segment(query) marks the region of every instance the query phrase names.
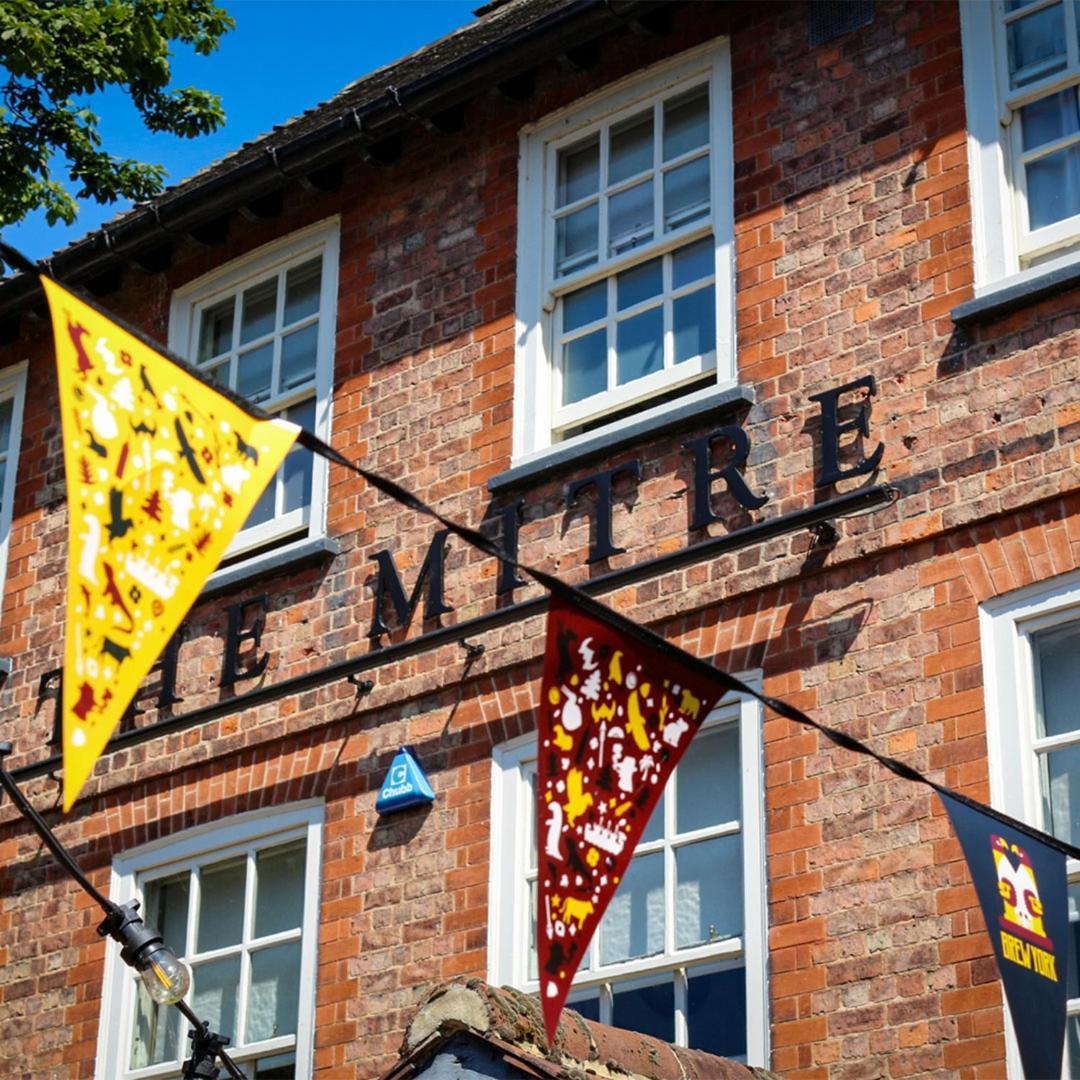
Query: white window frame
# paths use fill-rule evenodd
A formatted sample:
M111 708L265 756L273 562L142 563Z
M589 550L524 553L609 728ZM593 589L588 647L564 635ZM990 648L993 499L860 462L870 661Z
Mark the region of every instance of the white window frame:
M979 611L991 800L995 807L1038 828L1044 828L1040 770L1037 749L1078 741L1068 735L1041 739L1037 737L1037 690L1031 634L1051 627L1080 620L1080 571L1075 571L984 602ZM1006 1044L1008 1076L1022 1080L1023 1072L1011 1019L1007 1020ZM1069 859L1066 866L1070 883L1080 882L1080 861ZM1080 1015L1080 998L1070 1000L1067 1007L1069 1016Z
M1005 23L1008 18L1002 0L961 0L960 6L975 267L976 294L1017 284L1080 261L1080 214L1032 231L1026 229L1027 211L1024 170L1016 164L1023 155L1018 111L1023 105L1080 82L1080 46L1073 21L1080 17L1065 0L1065 24L1069 62L1065 70L1010 91ZM1057 0L1037 0L1021 13L1028 15ZM1053 256L1056 249L1076 245L1075 249ZM1039 264L1024 267L1033 258Z
M315 384L315 434L328 442L331 418L338 279L340 222L336 217L287 236L207 274L175 291L170 302L169 348L195 366L198 314L218 301L242 291L291 265L298 265L319 254L323 260ZM310 506L275 518L239 532L225 553L230 561L278 542L298 545L325 535L328 469L326 460L314 455ZM304 389L280 395L263 404L267 412L277 413L291 404L310 400L310 391Z
M255 1052L247 1055L237 1032L223 1032L231 1038L230 1051L238 1062L295 1049L297 1080L311 1080L313 1069L313 1043L324 805L321 801L311 800L281 808L253 811L219 822L202 825L124 853L113 860L109 897L119 905L138 898L145 905L142 883L200 864L228 857L232 852L257 843L261 848L302 838L306 839L306 858L298 1021L296 1035L260 1041ZM179 1066L170 1063L129 1070L136 978L120 958L120 948L111 942L107 945L95 1072L96 1080L149 1080L160 1077L179 1077ZM180 1061L189 1056L190 1043L180 1043ZM179 955L183 947L173 945Z
M770 1054L769 1031L767 905L762 708L754 698L739 697L721 704L710 713L700 732L731 721L739 724L742 797L740 833L742 837L744 905L744 924L742 937L684 949L674 948L674 918L666 919L667 946L662 954L605 966L602 972L577 974L567 1003L570 1008L583 989L598 991L610 1010L611 985L624 990L656 981L657 975L674 974L676 1044L686 1045L688 1028L685 1010L688 975L706 974L726 967L736 960L745 966L747 1018L747 1061L753 1066L768 1067ZM494 748L492 761L491 844L488 935L488 980L494 985L510 984L526 992L538 992L538 980L528 978L529 935L525 918L533 918L527 879L530 845L529 824L533 819L532 794L527 767L536 759L536 735L532 732ZM670 840L653 845L674 861ZM726 831L722 828L686 834L691 839ZM664 877L670 891L674 876L670 865ZM674 895L666 897L666 912L674 912ZM665 812L674 816L674 799L667 798ZM742 678L760 682L759 674Z
M24 361L0 370L0 403L9 400L13 401L11 426L8 445L0 448L0 460L4 460L6 464L4 479L0 496L0 608L3 601L6 581L11 528L13 521L13 507L16 487L28 364Z
M642 411L612 421L601 430L614 432L645 417L670 411L715 387L695 391L672 402L649 407L649 400L714 367L717 384L723 388L736 382L733 283L734 186L729 43L722 37L607 87L527 127L520 134L518 207L515 382L512 456L515 465L542 455L556 445L562 450L595 435L595 430L554 442L557 337L561 295L614 275L616 268L626 268L683 247L712 233L715 249L715 306L716 346L714 356L702 358L695 371L685 364L674 382L669 368L628 385L624 393L610 390L606 405L598 412L572 419L568 408L561 427L580 421L595 422L605 414L638 404ZM557 150L663 97L674 96L708 80L710 88L710 216L657 238L637 252L602 258L594 265L555 279L553 197ZM656 164L657 180L663 170Z

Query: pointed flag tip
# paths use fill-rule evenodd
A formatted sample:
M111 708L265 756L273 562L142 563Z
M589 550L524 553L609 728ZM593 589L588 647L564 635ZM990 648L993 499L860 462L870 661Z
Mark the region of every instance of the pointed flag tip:
M566 993L560 995L557 984L553 981L546 982L542 979L542 1006L547 1050L552 1050L555 1045L558 1032L558 1024L565 1002Z

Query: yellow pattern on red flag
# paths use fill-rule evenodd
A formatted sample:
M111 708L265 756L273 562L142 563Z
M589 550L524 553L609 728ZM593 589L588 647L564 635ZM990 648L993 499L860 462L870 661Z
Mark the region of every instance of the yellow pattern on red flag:
M715 681L678 648L661 642L663 649L630 635L612 612L610 619L598 603L587 608L554 593L549 605L544 666L538 722L537 806L537 950L542 1009L549 1048L554 1045L559 1017L577 971L610 902L629 871L633 854L669 779L703 721L725 691L718 672Z
M260 420L48 278L42 277L54 328L69 513L68 594L62 708L65 810L69 810L131 701L296 439L300 428L281 419Z

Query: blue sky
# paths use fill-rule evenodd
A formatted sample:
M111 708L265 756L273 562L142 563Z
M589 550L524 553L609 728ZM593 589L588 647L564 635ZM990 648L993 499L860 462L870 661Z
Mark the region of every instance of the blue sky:
M354 80L433 41L473 20L472 11L481 0L218 0L234 17L237 27L223 39L219 50L210 57L197 57L190 50L178 51L173 63L173 86L197 86L221 94L228 121L218 133L189 140L147 132L124 94L110 92L90 98L89 105L99 115L105 148L111 153L166 165L169 183L175 183L251 139L324 100ZM41 214L4 229L4 239L36 260L78 239L127 207L125 202L105 206L86 201L74 226L47 226ZM56 161L55 176L60 177L60 163Z

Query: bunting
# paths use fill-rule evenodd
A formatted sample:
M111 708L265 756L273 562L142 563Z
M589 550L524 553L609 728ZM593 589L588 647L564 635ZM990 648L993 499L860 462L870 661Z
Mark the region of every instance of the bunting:
M729 690L747 694L790 721L816 729L837 745L872 758L897 775L937 790L961 840L994 948L1028 1075L1057 1075L1062 1052L1068 931L1064 856L1080 858L1079 849L931 781L915 769L696 658L543 571L517 562L482 533L446 518L400 485L360 466L294 425L252 414L52 281L41 277L53 313L69 505L69 586L63 712L65 810L69 809L136 691L295 440L355 473L397 501L439 522L468 543L530 575L551 593L539 722L537 935L542 1006L550 1044L573 977L670 776L700 725L720 697Z
M64 809L69 810L132 699L301 430L282 420L259 420L189 371L164 356L47 277L42 277L54 328L69 514L68 596L62 705Z
M670 655L622 632L618 626L554 594L550 601L538 736L538 895L537 936L542 1006L548 1039L551 1044L570 985L607 906L627 870L635 848L671 774L697 730L723 692L720 686Z
M788 703L766 695L545 574L535 574L551 591L538 727L538 775L536 801L538 875L536 927L541 1002L548 1044L553 1045L559 1017L575 974L608 905L625 874L638 841L671 774L700 725L722 695L732 690L754 697L787 719L816 728L839 746L870 756L897 775L933 788L941 798L961 842L992 943L1026 1076L1056 1076L1060 1073L1066 1017L1069 931L1065 856L1080 857L1080 850L933 782L915 770L812 718Z
M1025 835L946 793L938 792L963 848L989 935L1012 1019L1024 1072L1027 1077L1059 1077L1061 1073L1066 1017L1070 933L1065 855L1029 835Z

